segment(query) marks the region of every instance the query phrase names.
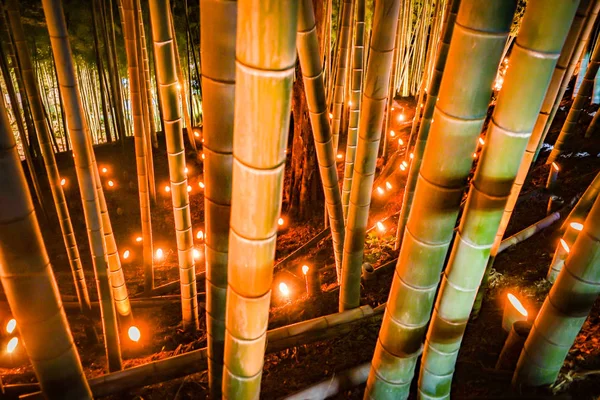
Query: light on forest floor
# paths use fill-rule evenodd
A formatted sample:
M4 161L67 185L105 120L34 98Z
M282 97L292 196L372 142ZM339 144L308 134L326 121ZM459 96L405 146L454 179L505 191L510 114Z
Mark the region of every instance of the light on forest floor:
M16 328L17 322L16 324L16 320L14 318L9 320L6 326L6 331L8 334L12 334Z
M187 191L190 192L192 191L192 186L188 185L187 187Z
M197 260L200 259L201 255L201 252L197 249L193 249L193 258Z
M61 186L64 186L66 183L66 179L64 178L62 178L60 182Z
M577 231L581 231L583 228L583 224L582 224L578 222L571 222L570 224L571 228L572 228Z
M108 171L106 167L103 167L101 171L102 171L103 174L106 174Z
M142 242L143 238L141 236L137 236L139 237L136 237L136 242Z
M205 186L203 182L201 180L198 184L201 189L204 189Z
M398 143L400 146L404 145L404 141L400 138L398 139Z
M114 186L114 182L111 180L108 181L108 186L111 187L113 187Z
M560 241L560 243L564 250L568 253L570 252L570 249L567 243L564 239L561 238Z
M8 354L12 353L15 350L17 346L19 341L17 337L12 337L7 344L6 350Z
M130 251L129 250L125 250L123 254L123 258L126 259L128 259L130 255Z
M309 266L307 265L303 265L302 268L302 272L304 275L308 275L307 274L309 270Z
M504 308L502 323L502 327L505 331L510 332L514 323L518 321L526 321L528 317L528 312L522 304L517 297L510 293L508 293L505 301Z
M390 182L386 182L385 184L387 189L390 190L392 189L392 186Z
M203 240L204 238L204 234L202 230L199 230L196 235L196 238L199 240Z
M171 190L169 185L166 185L164 189L167 193L171 191L169 190Z
M141 337L141 333L139 329L135 326L131 326L128 330L128 335L131 341L137 342L139 341Z
M282 295L286 297L289 297L290 293L290 289L288 287L286 283L282 282L279 285L279 289Z
M163 252L164 251L160 248L159 247L156 251L155 256L156 260L162 260L164 255Z
M382 188L378 186L376 189L379 195L383 195L385 192Z
M386 229L385 225L380 221L376 223L376 225L377 229L381 232L384 232Z

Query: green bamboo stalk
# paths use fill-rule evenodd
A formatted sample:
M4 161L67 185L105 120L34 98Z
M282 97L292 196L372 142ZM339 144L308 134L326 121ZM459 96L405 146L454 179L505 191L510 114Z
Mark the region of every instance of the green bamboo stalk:
M407 398L416 361L423 348L422 342L427 326L445 258L452 238L466 179L472 166L472 155L477 145L477 140L486 117L494 79L516 6L516 1L497 0L485 2L477 0L462 0L459 9L448 53L446 66L434 112L427 145L417 183L412 209L410 213L379 337L364 398ZM465 75L472 78L467 85L464 80Z
M333 146L333 139L326 106L325 89L322 76L323 72L319 50L312 0L300 0L297 41L298 51L314 139L317 150L317 159L319 166L329 221L331 227L338 282L341 282L341 272L344 238L344 223L341 198L338 182L336 158Z
M238 35L236 45L236 79L233 152L233 175L229 245L227 302L223 380L223 398L254 399L259 397L265 347L278 221L280 214L293 82L296 60L296 35L298 2L294 0L238 0L237 31L247 33Z
M109 370L121 370L121 356L119 338L112 292L108 274L107 254L97 189L95 183L91 150L91 145L88 140L88 127L83 112L81 100L78 89L62 5L59 0L43 0L43 6L51 41L53 53L57 61L59 84L65 105L65 109L71 136L78 182L84 207L84 212L96 278L102 318L105 346L107 354Z
M513 385L536 386L551 385L556 379L568 352L600 292L600 198L597 198L584 224L583 228L571 250L565 264L534 322L533 327L526 341L513 377Z
M340 291L339 306L340 311L358 307L360 302L360 281L365 239L378 151L388 93L397 25L397 21L400 5L400 0L381 0L376 3L373 19L373 32L370 44L371 49L366 71L359 126L356 158L354 168L345 236L342 270L342 282Z
M513 211L516 205L519 195L535 156L539 144L543 139L544 128L549 120L555 100L568 67L569 61L576 50L577 44L582 32L589 11L591 7L589 0L582 0L580 4L564 44L539 114L524 155L509 198L506 204L504 212L488 262L484 276L472 312L473 318L478 315L487 286L487 278L492 267L500 245L505 233ZM594 9L600 1L595 0Z
M150 205L149 184L146 159L148 146L146 144L145 124L143 116L142 90L140 68L138 53L139 49L139 40L138 29L139 25L135 21L137 13L134 0L121 0L123 15L123 28L128 66L129 84L134 130L136 160L142 231L143 243L144 289L147 293L153 289L153 262L151 216Z
M345 156L345 163L342 193L342 206L344 222L347 220L350 196L358 136L358 125L360 116L363 85L364 38L365 34L365 0L356 0L355 27L355 33L353 45L353 57L352 72L350 86L350 111L348 132Z
M462 217L449 259L443 274L441 285L428 330L419 379L420 398L428 399L449 398L454 368L467 322L479 287L512 184L515 178L562 48L579 2L568 0L529 0L511 56L511 65L505 77L486 135L487 144L484 148L471 185Z
M590 59L590 53L588 49L582 53L582 56L579 62L579 70L576 77L575 84L572 95L573 99L578 93L582 83L588 67Z
M204 38L220 37L220 41L208 40L201 41L203 104L203 118L204 184L206 242L205 240L207 306L206 310L207 330L207 346L209 350L209 385L212 398L220 398L223 373L223 352L224 348L227 281L227 272L232 181L234 112L236 71L235 62L237 15L237 1L227 0L201 0L201 33Z
M578 236L583 224L579 222L573 222L568 225L561 239L557 245L554 255L547 274L547 279L550 283L554 283L564 265L564 262L569 254L568 250L572 247Z
M596 112L585 133L585 138L590 138L593 134L598 132L600 129L600 113Z
M40 93L31 63L31 59L20 18L19 7L17 0L8 0L6 3L8 16L13 34L16 51L19 57L21 70L38 137L47 175L67 253L68 258L81 311L85 316L91 320L91 304L78 247L72 225L70 215L61 183L61 179L49 138L50 133L43 117L42 105ZM94 341L95 333L93 329L87 329L88 337Z
M138 0L136 6L137 4L141 43L141 50L142 50L144 86L146 91L146 103L149 123L150 143L153 148L158 148L157 136L156 135L154 109L153 102L151 78L148 52L141 5ZM152 173L150 181L151 189L155 186L154 181L154 173L153 162L152 164L151 171ZM155 200L155 189L153 189L153 195Z
M561 231L565 231L569 225L573 222L578 222L582 223L585 217L591 208L595 200L598 196L600 192L600 173L598 173L576 204L572 211L571 211L561 227Z
M195 266L193 255L193 237L189 201L187 177L185 173L186 165L179 92L177 88L179 84L175 49L176 45L173 35L173 28L171 24L169 0L151 0L150 5L150 14L152 22L152 34L154 45L154 52L157 62L157 82L163 105L162 113L165 126L165 133L169 167L169 175L175 223L179 263L183 325L186 329L193 330L198 329L198 309Z
M566 149L569 145L568 142L575 133L578 121L583 110L589 103L591 98L595 76L600 66L600 41L596 41L589 63L589 64L580 88L572 104L564 124L552 150L546 162L548 164L554 162Z
M441 35L442 39L437 52L435 65L429 85L428 90L428 96L425 104L422 118L413 152L413 158L409 165L409 171L404 193L401 210L397 226L395 245L395 249L400 248L410 210L412 206L415 190L421 166L426 143L428 138L434 111L447 59L449 46L461 0L449 0L447 18L444 24L443 31Z
M46 398L51 399L75 398L80 399L92 399L92 395L83 370L61 301L57 285L44 244L15 143L4 104L0 101L0 168L3 172L0 176L0 186L3 190L0 199L0 278L12 312L17 322L20 335ZM52 345L47 345L50 338Z

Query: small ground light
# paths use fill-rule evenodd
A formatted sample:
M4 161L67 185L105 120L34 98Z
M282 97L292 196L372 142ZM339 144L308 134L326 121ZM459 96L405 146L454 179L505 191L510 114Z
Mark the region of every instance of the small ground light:
M583 224L582 224L578 222L574 222L570 223L571 228L572 228L577 231L581 231L583 228Z
M289 297L290 293L290 289L288 287L286 283L282 282L279 285L279 290L282 295L286 297Z
M180 83L177 83L176 87L178 91L182 91L181 90L182 87Z
M136 237L136 242L142 242L143 238L141 236L137 236L139 237Z
M161 260L163 257L163 250L159 248L158 250L157 248L155 255L157 260Z
M349 107L350 106L354 105L353 104L351 100L348 102Z
M198 184L201 189L204 189L205 186L203 182L201 180Z
M196 137L200 137L200 136L199 132L195 131L194 134Z
M204 234L202 230L199 230L196 235L196 238L199 240L203 240L204 238Z
M192 190L192 188L189 184L187 187L187 192L191 192Z
M401 165L402 165L406 168L408 165L408 163L404 160Z
M383 195L385 193L383 189L382 188L378 186L376 189L379 195Z
M480 145L483 146L485 144L485 140L484 142L483 137L482 139L480 136L478 140Z
M560 243L564 250L568 253L570 252L570 249L567 243L564 239L560 239Z
M103 167L102 169L102 173L106 174L108 171L106 167Z
M390 190L392 189L392 186L390 182L386 182L385 184L387 189Z
M337 159L339 160L343 159L343 154L339 153L338 155L337 153Z
M332 119L333 118L333 114L331 113L329 113L329 118Z
M393 130L390 130L390 135L392 138L395 137L396 134L395 133Z
M129 250L125 250L123 254L123 258L126 259L128 259L130 255L130 251Z
M414 158L414 154L412 153L410 153L409 156L410 159L413 159Z
M302 268L302 272L304 275L308 275L307 274L309 270L309 266L307 265L303 265Z
M141 337L141 333L138 327L134 326L131 326L128 330L128 335L131 341L137 342L139 341Z
M401 122L405 120L405 117L403 113L402 113L400 114L399 114L397 119Z
M376 223L376 225L377 229L381 232L384 232L386 229L384 224L380 221Z
M14 318L9 320L6 326L6 331L8 334L12 334L16 328L17 322L16 324L16 320Z
M475 151L472 156L475 160L477 158L477 154Z
M108 186L111 187L113 187L114 186L114 182L111 180L108 181Z
M283 218L280 217L278 220L278 224L279 226L283 226L285 222Z
M404 171L406 170L406 166L403 164L401 164L400 167L401 170Z
M164 192L168 192L166 193L170 192L171 188L170 190L170 186L166 185L168 186L165 186L164 190L166 191Z
M12 337L7 344L6 350L8 354L12 353L15 350L17 346L19 341L17 337Z
M196 249L193 249L193 258L196 259L200 259L201 255L200 251Z
M400 138L398 139L398 143L400 146L404 145L404 141Z
M202 160L205 160L205 155L203 152L201 155Z
M187 167L185 167L184 172L187 174L189 171Z
M522 304L517 297L510 293L508 293L504 308L502 323L502 326L505 331L510 332L514 323L518 321L526 321L528 316L528 312Z
M66 179L64 178L62 178L60 182L61 186L64 186L66 183Z

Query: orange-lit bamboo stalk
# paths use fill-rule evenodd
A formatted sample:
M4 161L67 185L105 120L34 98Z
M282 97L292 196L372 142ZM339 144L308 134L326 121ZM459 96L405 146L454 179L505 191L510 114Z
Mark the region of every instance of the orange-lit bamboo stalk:
M291 96L296 60L297 0L238 0L236 59L236 83L234 125L232 198L229 245L227 303L224 360L223 397L231 399L254 399L259 397L266 338L278 222L281 206L285 162L291 105Z
M317 159L319 166L329 221L331 228L337 277L340 283L344 236L344 223L341 198L338 182L336 160L326 104L325 89L323 79L321 61L312 0L300 0L297 45L312 128L317 150Z
M566 219L561 227L562 232L566 229L571 222L581 222L585 219L585 215L589 212L595 200L598 196L600 192L600 174L599 172L586 190Z
M0 196L0 278L10 306L11 311L17 322L20 335L46 398L51 399L92 399L92 395L84 373L60 298L57 285L44 244L17 150L4 102L0 102L0 184L2 190ZM52 345L48 345L49 338Z
M516 1L497 0L485 2L478 0L461 0L438 97L416 187L413 205L410 212L387 305L374 356L365 394L367 399L407 398L416 362L423 348L423 339L429 320L442 269L453 234L466 179L472 166L472 155L477 145L477 140L486 117L494 79L516 6ZM465 85L464 76L472 77L470 83Z
M149 186L146 157L147 146L146 142L145 125L143 115L142 90L140 69L141 69L138 56L139 46L138 26L135 20L136 10L134 0L121 0L123 16L123 29L128 66L129 84L134 130L134 138L140 207L143 244L144 290L149 293L153 287L153 252Z
M162 101L162 108L168 157L170 185L173 205L178 253L183 325L187 329L194 330L198 328L198 309L195 267L193 255L193 237L189 201L187 177L185 170L185 154L180 106L176 65L176 53L174 49L176 44L172 35L173 29L171 25L169 0L150 0L150 14L152 22L152 33L154 44L154 53L157 60L157 83Z
M205 218L206 238L205 243L207 308L206 306L207 344L209 351L209 387L213 398L220 398L223 372L223 360L227 283L227 271L232 181L235 84L235 60L237 13L237 1L227 0L201 0L201 35L208 40L201 40L203 113L203 126L204 180ZM216 41L210 37L221 37Z
M96 278L102 318L105 347L107 354L109 370L113 371L121 369L121 355L115 308L108 273L108 264L98 192L96 186L93 158L89 141L88 125L84 115L81 99L79 94L63 10L60 0L43 0L43 6L52 46L53 53L56 60L59 84L64 103L73 149L78 182L80 189L95 273Z
M358 307L360 302L360 283L365 241L376 162L388 93L398 14L400 6L400 0L382 0L377 2L374 12L373 33L370 44L371 49L366 72L359 127L357 152L354 166L353 181L350 197L348 217L345 235L341 286L339 302L340 311Z
M455 365L462 339L481 280L485 272L487 261L510 191L539 112L553 72L578 5L578 1L564 0L529 0L519 33L511 52L511 65L505 76L486 134L486 143L475 172L449 259L443 274L441 285L428 330L419 378L419 394L424 399L449 398Z

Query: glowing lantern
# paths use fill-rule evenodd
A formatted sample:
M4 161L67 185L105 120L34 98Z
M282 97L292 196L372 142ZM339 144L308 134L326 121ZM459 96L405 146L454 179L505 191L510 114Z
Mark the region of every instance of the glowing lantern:
M404 171L406 170L406 166L403 164L401 164L400 167L401 170Z
M342 160L343 158L343 154L339 153L338 155L337 153L337 158L338 160Z
M564 239L560 239L560 243L564 250L568 253L570 252L570 249L567 243Z
M126 259L128 259L130 255L130 251L129 250L125 250L123 254L123 258Z
M16 328L17 322L16 324L16 320L14 318L9 320L6 326L6 331L8 334L12 334Z
M114 182L111 180L108 181L108 186L111 187L113 187L114 186Z
M176 83L178 84L176 86L178 91L181 91L182 87L180 83Z
M308 271L309 271L309 269L308 265L303 265L302 267L302 271L303 275L307 275Z
M195 133L194 131L194 136L199 137L200 137L200 134L196 131Z
M128 335L131 341L132 340L133 342L137 342L139 341L141 337L141 333L139 329L135 326L131 326L128 330Z
M396 134L395 133L393 130L390 130L390 135L392 138L395 137Z
M380 187L378 186L376 189L379 195L383 195L384 194L384 190Z
M404 145L404 143L402 139L400 138L398 139L398 143L400 146Z
M329 118L332 119L333 118L333 114L331 113L329 113Z
M136 238L136 242L142 242L143 238L139 236L137 237Z
M187 174L189 171L187 167L185 167L184 172Z
M583 224L577 222L573 222L571 223L570 224L571 228L572 228L577 231L581 231L583 228Z
M410 159L413 159L414 158L414 154L412 153L410 153L409 156Z
M187 192L191 192L192 190L192 188L189 184L187 187Z
M204 189L205 186L203 182L201 180L198 184L201 189Z
M405 167L409 166L407 165L409 164L405 161L402 161L402 162L401 166L402 165Z
M477 153L475 153L477 152L473 153L473 155L472 155L475 160L477 157Z
M391 183L387 182L385 184L387 189L390 190L392 189L392 187Z
M380 221L376 223L376 225L377 229L381 232L384 232L386 229L384 224Z
M156 250L156 257L154 257L158 260L161 260L163 257L163 250L160 248Z
M62 178L60 182L61 186L64 186L66 183L66 179L64 178Z
M278 220L278 224L279 226L283 226L285 222L283 218L279 218Z
M166 191L164 192L168 192L166 193L170 192L171 188L170 190L170 186L166 185L168 186L165 186L164 190Z
M397 119L401 122L405 120L405 117L403 113L402 113L400 114L399 114Z
M108 170L106 169L108 168L104 167L102 169L102 173L106 174Z
M279 285L279 289L281 293L284 297L289 297L290 293L290 291L286 283L282 282Z
M193 258L196 259L200 259L201 255L200 251L196 249L193 249Z
M353 104L351 100L348 102L349 107L350 105L350 108Z
M203 240L204 238L204 234L202 230L201 230L199 232L198 230L196 237L198 238L196 239Z
M201 155L202 160L205 160L205 155L203 152Z
M13 352L16 348L18 344L19 341L17 337L14 337L10 339L10 340L7 344L6 350L8 354L13 353Z
M552 166L556 171L559 171L559 166L554 162L553 161Z
M502 326L505 331L510 332L514 323L518 321L526 321L528 316L528 312L519 300L512 294L508 292L507 299L505 303L502 322Z

